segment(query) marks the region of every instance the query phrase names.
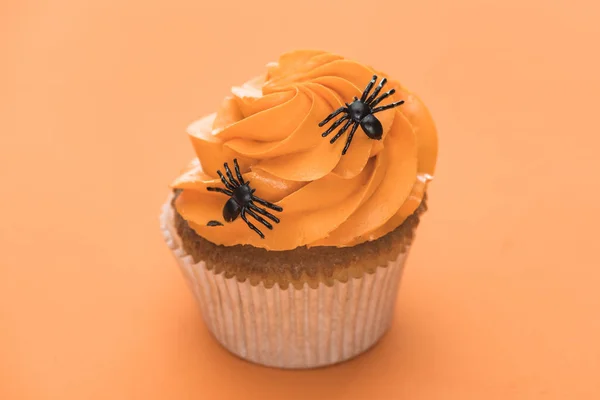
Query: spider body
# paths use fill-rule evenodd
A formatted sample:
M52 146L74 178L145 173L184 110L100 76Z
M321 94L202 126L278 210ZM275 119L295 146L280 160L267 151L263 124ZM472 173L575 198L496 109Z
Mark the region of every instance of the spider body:
M238 162L234 158L234 167L237 179L233 175L227 163L224 164L227 178L219 171L216 171L226 189L215 187L207 187L207 190L222 193L231 197L225 204L222 211L223 217L226 222L232 222L240 216L247 225L251 229L264 239L264 235L253 223L249 221L247 215L251 217L269 229L273 230L273 225L262 216L269 219L275 223L279 223L281 221L264 208L258 207L255 203L260 204L269 209L280 212L284 210L281 207L269 202L254 195L255 189L251 188L250 182L244 180L239 168Z
M371 112L371 108L366 104L357 98L355 98L354 102L348 105L347 103L348 112L354 122L358 122L365 133L370 139L381 140L383 133L383 128L381 123Z
M239 186L233 191L233 195L226 203L223 209L223 217L226 222L233 222L240 214L242 209L248 205L252 200L252 190L247 183Z
M345 155L351 143L358 126L360 126L365 134L370 138L376 140L381 140L383 133L383 128L381 123L374 114L402 105L404 100L396 102L383 106L375 107L382 101L395 93L395 89L391 89L378 97L381 90L387 82L387 78L383 78L373 92L369 95L377 79L375 74L363 92L361 98L354 97L354 101L350 104L346 103L345 107L341 107L333 112L318 124L321 128L341 113L345 114L331 125L321 136L325 138L344 122L346 122L342 127L330 141L331 144L335 143L348 129L352 124L352 126L341 155Z

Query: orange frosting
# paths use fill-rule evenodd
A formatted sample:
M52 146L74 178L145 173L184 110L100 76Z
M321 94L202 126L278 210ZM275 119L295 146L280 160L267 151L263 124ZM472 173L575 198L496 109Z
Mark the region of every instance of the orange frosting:
M289 250L301 246L351 246L381 237L398 227L420 204L428 182L433 176L437 155L437 137L435 125L427 109L417 96L386 75L367 66L331 53L319 51L295 51L282 55L277 63L268 64L266 75L251 80L239 87L234 87L217 112L191 124L188 131L197 157L173 183L171 187L183 190L176 202L176 209L197 233L211 242L228 246L242 244L273 250ZM382 102L380 106L401 100L406 102L401 106L376 114L383 127L383 140L370 140L359 126L346 156L341 155L348 132L333 145L326 139L321 136L328 126L321 128L317 125L333 111L359 97L374 74L389 79L382 92L395 88L397 92ZM223 220L222 209L228 198L225 194L207 191L207 187L223 187L217 173L227 161L231 167L234 158L238 159L244 177L256 191L255 195L282 207L283 211L275 214L282 221L270 230L256 223L266 236L263 240L239 218L229 224ZM224 226L210 227L206 225L211 220L222 221Z

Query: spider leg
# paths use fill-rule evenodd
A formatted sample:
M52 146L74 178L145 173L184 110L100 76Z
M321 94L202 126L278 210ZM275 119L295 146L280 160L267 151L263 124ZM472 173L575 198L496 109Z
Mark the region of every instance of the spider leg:
M367 104L370 104L377 96L383 87L387 82L387 78L383 78L380 82L379 84L371 95L366 101Z
M235 159L233 160L236 174L239 181L243 186L244 182L245 184L244 179L240 171L239 165L237 161L237 159Z
M235 187L239 186L244 183L243 182L239 183L236 180L233 176L233 175L227 163L225 163L224 165L225 171L226 169L227 176L229 180Z
M377 79L377 75L373 75L372 79L368 84L365 89L361 97L361 101L364 102Z
M404 100L403 100L401 101L400 101L376 108L372 110L372 114L373 114L402 105L404 102Z
M236 187L232 184L228 182L220 171L218 170L217 172L221 180L226 187L228 189L232 191L235 190Z
M267 211L258 207L252 203L249 203L248 205L250 209L251 209L260 214L269 218L273 221L277 223L281 222L280 221L279 219Z
M254 225L249 221L248 220L245 214L245 208L242 208L241 213L241 217L243 220L248 226L251 229L255 232L263 239L265 238L264 234Z
M373 101L369 106L372 108L391 95L392 95L395 93L395 89L392 89L387 92L383 94L378 98Z
M322 137L326 137L327 136L335 130L341 123L350 118L349 115L345 115L342 117L328 128L322 135Z
M347 110L347 108L345 107L341 107L339 108L333 112L322 121L319 123L319 127L322 127L342 112Z
M352 141L354 135L359 125L358 123L355 123L351 130L349 134L344 148L342 152L342 155L345 155Z
M346 123L338 132L330 141L331 144L335 143L345 132L352 123L358 124L358 122L354 122L353 120L348 120Z
M264 206L279 212L283 211L283 208L267 201L253 195L252 196L252 200Z
M216 187L207 187L207 190L210 191L217 192L225 194L229 196L232 196L233 194L234 193L230 190L220 188Z
M246 209L246 213L251 216L266 227L271 230L273 229L273 226L267 221L259 215L257 214L253 211L249 209Z

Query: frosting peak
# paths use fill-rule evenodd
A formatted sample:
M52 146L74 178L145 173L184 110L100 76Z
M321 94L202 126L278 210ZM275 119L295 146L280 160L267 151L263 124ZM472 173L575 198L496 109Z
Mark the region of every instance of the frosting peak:
M437 135L435 126L425 106L417 97L388 76L364 65L327 52L306 50L286 53L275 63L268 64L266 74L233 88L216 113L207 116L189 125L188 132L197 157L173 183L171 187L183 190L176 202L177 210L196 232L211 242L228 246L242 244L274 250L287 250L302 246L350 246L381 237L398 227L418 206L423 198L427 183L433 175L437 156ZM227 224L222 218L222 210L229 197L222 193L208 191L207 187L224 186L216 172L234 159L238 160L243 179L251 184L257 196L284 209L278 215L281 221L270 230L264 228L265 239L257 235L240 219ZM372 140L359 125L346 154L342 156L350 128L332 145L329 140L346 124L342 124L325 139L322 135L342 114L323 127L318 126L328 115L360 98L375 74L380 79L387 78L385 90L394 89L394 93L384 98L378 106L389 106L375 115L381 124L381 140ZM210 220L224 222L224 226L207 226ZM400 107L392 108L392 103L405 101Z

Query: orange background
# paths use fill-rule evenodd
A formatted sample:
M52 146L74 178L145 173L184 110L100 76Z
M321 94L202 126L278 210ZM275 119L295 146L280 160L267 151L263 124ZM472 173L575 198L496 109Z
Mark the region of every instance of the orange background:
M236 1L172 0L162 4L146 1L1 1L0 6L0 399L168 399L208 398L343 399L600 399L600 264L597 252L600 194L598 162L600 97L599 6L593 0L416 1L383 3L306 1L290 4L273 0ZM421 95L433 113L440 131L439 169L431 189L430 211L425 217L405 275L392 330L370 353L338 367L304 372L279 371L251 365L230 355L212 340L158 230L158 213L169 183L193 155L184 131L189 121L213 111L231 86L264 71L264 65L285 51L297 48L316 48L336 52L383 69Z

